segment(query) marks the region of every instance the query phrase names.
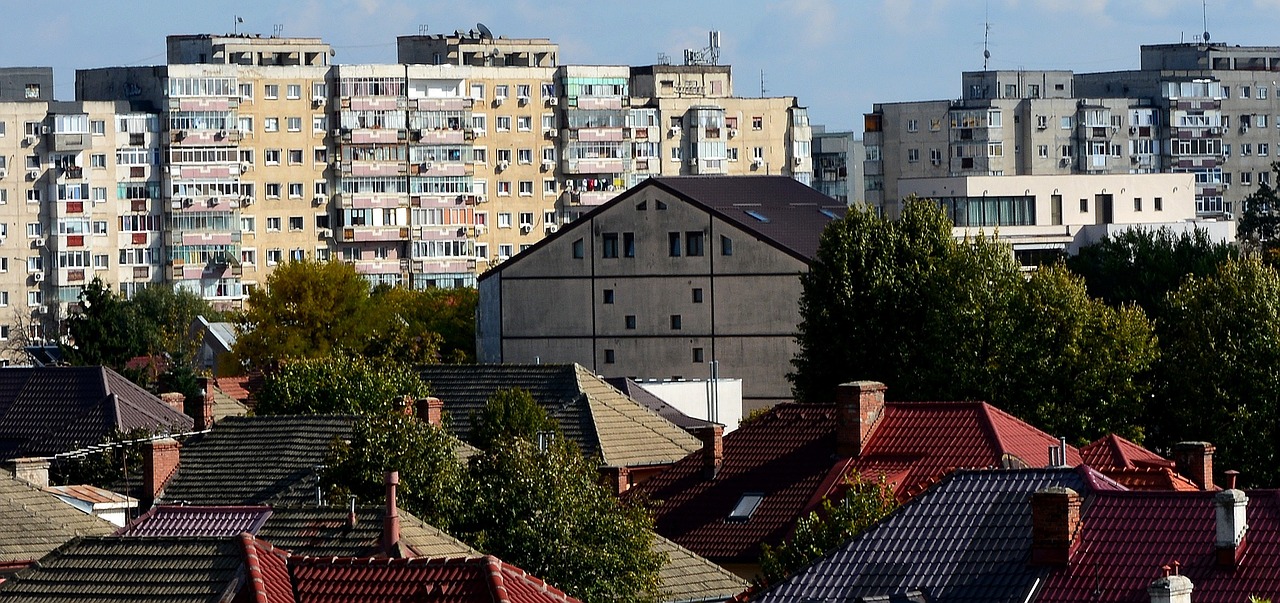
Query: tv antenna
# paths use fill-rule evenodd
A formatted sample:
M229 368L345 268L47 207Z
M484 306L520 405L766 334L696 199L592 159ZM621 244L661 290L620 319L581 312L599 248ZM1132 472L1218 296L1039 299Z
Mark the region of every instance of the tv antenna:
M280 38L282 34L284 28L284 24L275 24L273 27L274 37Z
M986 11L984 17L983 68L984 72L988 69L988 65L991 54L989 50L989 35L991 28L991 24L989 18L989 3L987 3Z
M419 25L418 30L418 35L423 36L427 35L428 29L428 24L424 23Z
M709 45L701 49L686 49L684 52L684 61L685 65L717 65L719 57L721 45L721 33L718 31L709 31Z
M1208 44L1211 39L1210 32L1208 31L1207 20L1207 0L1202 0L1202 12L1203 38L1203 43Z
M477 23L476 29L478 30L482 39L493 39L494 37L492 33L489 28L482 23Z
M760 72L760 94L761 98L767 97L766 96L765 77L765 73L763 69Z

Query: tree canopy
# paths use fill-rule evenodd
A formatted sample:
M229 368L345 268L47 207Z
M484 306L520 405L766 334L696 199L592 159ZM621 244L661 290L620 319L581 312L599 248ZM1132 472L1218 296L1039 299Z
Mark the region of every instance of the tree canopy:
M407 366L389 360L373 361L359 356L337 353L326 357L287 359L282 361L277 369L266 374L261 389L256 395L258 414L387 414L400 410L406 398L411 401L427 396L427 388L418 375Z
M1133 413L1141 411L1150 386L1144 376L1159 354L1150 323L1138 307L1113 308L1088 296L1083 281L1060 267L1044 267L1026 279L1007 247L983 236L958 242L946 217L935 203L908 199L901 220L885 221L867 210L852 209L844 219L833 221L824 233L809 273L802 277L800 348L791 377L798 400L810 402L830 401L836 385L849 380L870 379L890 384L889 395L896 399L977 399L991 402L1032 423L1077 441L1095 438L1113 431L1141 439Z
M485 408L478 412L473 412L471 419L471 439L473 444L481 449L487 449L496 444L514 439L536 442L539 433L559 433L558 425L525 389L498 390L488 401Z
M1241 214L1237 226L1238 240L1254 251L1261 251L1271 264L1275 265L1276 248L1280 242L1280 193L1266 181L1259 178L1257 189L1242 201ZM1280 162L1272 162L1272 171L1280 178Z

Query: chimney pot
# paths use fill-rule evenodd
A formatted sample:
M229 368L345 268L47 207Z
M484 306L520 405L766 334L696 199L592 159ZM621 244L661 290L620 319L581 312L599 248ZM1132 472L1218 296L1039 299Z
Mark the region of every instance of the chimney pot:
M1031 498L1032 526L1032 564L1037 565L1066 566L1075 547L1080 524L1081 496L1072 489L1061 487L1052 487L1034 493Z
M1164 575L1153 582L1148 588L1149 599L1151 603L1191 603L1191 594L1195 585L1185 576L1178 574L1178 565L1175 561L1172 567L1167 565L1162 568Z
M383 549L388 558L394 558L400 538L400 521L396 497L396 488L399 482L398 471L391 471L386 473L385 479L386 489L386 508L384 516L383 535Z
M884 412L886 386L882 383L874 381L857 381L839 385L836 392L837 418L837 431L836 454L840 457L858 457L866 445Z
M696 434L702 442L701 454L703 461L704 477L709 480L715 478L723 463L723 425L713 424L702 428Z
M1223 473L1227 479L1227 489L1233 490L1236 489L1237 479L1239 475L1239 471L1235 470L1229 470Z
M185 400L185 395L179 392L167 392L159 394L159 399L176 412L185 414L185 410L184 406Z
M1237 489L1229 489L1218 492L1214 497L1216 535L1215 540L1218 565L1224 567L1234 567L1242 555L1246 545L1247 523L1246 512L1249 499L1245 492Z
M1213 459L1215 448L1210 442L1181 442L1174 445L1174 460L1177 471L1190 479L1205 491L1214 490L1213 473Z
M18 458L10 460L6 463L16 478L24 481L36 487L43 488L49 486L49 475L50 461L43 458Z
M427 397L416 402L416 413L419 419L429 424L437 426L442 425L443 415L443 403L439 398L433 397Z
M177 470L180 462L180 452L181 444L172 438L164 438L148 442L145 449L142 497L145 499L140 501L140 506L150 507L162 491L167 482Z

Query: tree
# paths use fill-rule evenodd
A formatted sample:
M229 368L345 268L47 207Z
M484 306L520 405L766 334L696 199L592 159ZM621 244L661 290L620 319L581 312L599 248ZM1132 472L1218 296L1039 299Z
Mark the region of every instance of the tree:
M187 364L192 360L196 344L189 336L190 324L199 316L203 316L211 322L221 321L224 317L223 313L215 310L209 302L193 292L185 289L177 289L164 285L154 285L141 289L124 303L134 308L134 314L143 321L139 326L146 325L153 345L152 353L164 354L173 359L175 364Z
M1275 370L1280 364L1280 277L1274 269L1254 258L1228 261L1211 277L1190 277L1170 298L1169 319L1158 323L1163 352L1160 368L1161 395L1153 399L1151 412L1158 444L1166 447L1181 440L1210 440L1218 449L1215 465L1222 469L1239 469L1244 482L1273 488L1280 480L1280 431L1280 371Z
M393 315L399 319L390 325L385 345L389 348L400 348L399 357L416 359L416 363L447 362L458 363L475 362L475 315L479 293L473 288L411 290L400 287L378 287L372 294L371 301L387 315Z
M1213 242L1203 229L1177 234L1166 227L1158 230L1131 228L1080 250L1078 254L1067 259L1067 267L1085 278L1089 294L1117 307L1124 303L1135 303L1153 317L1161 316L1166 296L1176 289L1187 275L1207 276L1213 274L1224 261L1240 257L1238 250L1230 244Z
M156 348L156 335L153 330L146 328L147 322L132 305L121 299L96 276L80 293L81 312L72 315L66 322L71 344L61 344L63 358L72 365L106 365L121 372L129 359L148 354Z
M353 435L349 442L336 441L323 477L335 502L345 502L346 496L353 495L363 504L381 504L385 497L384 475L389 471L399 471L401 480L397 492L399 505L425 521L443 529L450 529L457 520L466 501L462 496L465 468L454 452L460 442L442 428L402 413L363 416L353 427Z
M848 477L845 484L846 494L840 502L834 502L829 498L822 501L821 508L798 520L793 536L775 548L762 543L761 569L764 577L759 586L764 586L778 581L826 554L879 521L895 509L897 504L883 479L877 481L867 480L855 473Z
M1259 179L1258 188L1242 201L1242 213L1237 226L1237 239L1253 250L1267 252L1266 255L1271 255L1278 242L1277 238L1280 234L1280 194L1266 181ZM1280 178L1280 162L1272 162L1272 171Z
M285 359L322 357L340 349L362 352L372 332L374 309L368 304L369 284L347 263L295 260L278 266L266 280L265 286L252 291L248 301L249 307L240 321L240 332L233 350L244 366L265 370L273 369Z
M499 442L515 439L522 439L529 442L536 442L539 433L558 433L559 429L557 424L526 390L517 388L497 391L490 398L482 411L471 413L471 443L481 449L487 449Z
M267 373L260 391L256 394L258 414L388 414L398 411L406 398L415 400L427 396L427 388L416 372L405 366L391 361L374 361L358 356L336 353L326 357L289 359L281 362L277 370Z

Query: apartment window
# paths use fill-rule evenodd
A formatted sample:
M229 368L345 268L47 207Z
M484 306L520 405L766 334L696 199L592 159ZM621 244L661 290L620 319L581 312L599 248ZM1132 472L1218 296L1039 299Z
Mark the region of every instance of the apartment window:
M255 231L255 218L252 216L242 216L240 219L240 231L242 232L251 233Z
M327 130L327 115L313 115L312 118L313 128L313 132L320 133Z
M502 98L504 99L509 96L509 85L495 85L494 89L495 91L495 98Z
M1087 213L1089 210L1088 198L1081 198L1079 205L1081 213Z
M604 349L604 364L614 364L616 358L614 349Z
M557 193L557 183L555 179L544 179L543 184L543 195L553 195Z
M1060 118L1060 129L1069 130L1072 128L1072 123L1073 119L1069 116L1065 116Z
M704 234L700 231L690 231L686 233L686 251L688 256L693 257L704 256Z
M580 238L572 242L572 257L575 259L583 259L585 255L584 250L584 239Z
M681 315L675 314L670 316L670 328L673 330L680 330L682 327L682 319Z
M518 149L517 152L517 159L518 163L523 164L531 164L533 155L532 154L532 149Z
M473 162L480 163L487 163L487 148L473 148L472 153L472 158Z
M636 257L635 234L631 232L622 233L622 239L623 257L632 258Z
M520 131L531 131L532 118L531 116L517 116L517 129Z
M919 149L913 149L907 149L907 161L910 163L915 163L919 162Z
M682 251L681 236L680 232L669 232L669 257L679 257Z
M313 163L327 163L327 149L324 147L313 147Z
M108 255L104 254L95 254L92 259L93 263L93 267L96 269L105 269L109 267L109 259Z
M763 116L752 116L752 129L757 131L763 129Z
M287 130L291 132L301 132L301 125L302 121L301 117L287 117L286 122Z
M497 194L500 196L511 196L511 181L497 181Z
M283 262L283 251L280 249L269 249L266 256L268 266L273 266Z
M37 306L43 304L43 296L42 292L37 290L38 291L28 291L28 306Z
M1029 98L1040 98L1040 86L1037 84L1030 84L1028 88L1029 94L1028 93Z
M499 244L499 256L504 259L513 256L513 246L510 244Z
M281 231L281 217L267 217L267 231Z
M726 159L729 161L738 161L739 157L739 149L736 147L727 147L726 150Z
M252 84L248 83L240 83L238 87L239 96L245 100L251 100L253 97L253 88Z
M624 318L624 323L625 329L630 330L635 330L637 327L637 320L635 315L626 315Z
M733 255L733 243L731 238L727 236L721 235L720 239L721 247L721 254L724 256L729 256Z
M471 98L479 100L485 98L485 88L484 84L470 84L470 92Z
M472 128L482 134L485 132L487 123L486 116L482 114L472 114Z
M1244 172L1240 172L1239 179L1239 183L1243 186L1252 186L1252 173L1246 171Z
M268 198L279 198L281 191L281 185L278 183L265 183L265 193Z
M764 147L757 146L752 148L752 156L753 160L759 160L763 161L764 155Z
M673 162L679 162L683 160L683 155L682 148L678 145L673 145L670 150L670 160Z
M1136 196L1133 200L1133 206L1135 212L1142 212L1142 199Z
M253 116L238 116L237 121L237 130L244 133L252 133L254 129L253 124Z
M617 233L602 233L602 258L617 258L619 254L618 244L619 242Z
M504 162L511 163L511 149L500 149L496 151L496 158L499 163Z
M1257 154L1261 157L1265 157L1269 155L1269 143L1258 143L1257 148Z
M90 167L102 169L107 167L106 154L92 154L90 157Z
M694 288L691 290L692 294L692 303L698 304L703 303L703 288Z
M39 222L29 222L26 226L27 237L39 237L43 235L43 224Z
M614 289L603 289L602 292L602 302L605 304L614 304L615 298Z
M256 250L252 249L241 249L241 263L252 266L256 266Z
M940 165L942 160L942 154L940 149L935 148L930 150L931 163L935 165Z
M95 235L106 235L108 231L107 221L93 221L92 224L92 233Z
M1153 200L1153 207L1154 211L1158 212L1163 211L1163 201L1162 197L1155 197Z
M1073 145L1062 145L1060 148L1060 157L1065 158L1071 158L1073 155Z
M496 130L500 132L510 131L511 127L511 120L510 116L496 116Z
M94 202L105 202L107 198L107 187L95 187L91 189L91 197Z
M1250 86L1242 86L1240 96L1241 99L1246 99L1250 98L1251 88Z
M1004 96L1007 98L1016 98L1018 95L1017 84L1005 84L1005 91Z
M301 86L297 84L288 84L286 90L286 94L288 99L299 99L301 96Z
M289 183L288 188L289 193L289 197L295 199L303 197L303 183Z
M92 120L89 122L90 128L90 133L94 135L105 135L105 120Z
M704 362L704 348L696 347L692 349L692 362L696 363L700 363Z
M279 86L275 84L265 84L264 87L264 98L269 99L278 99L278 90Z
M1259 171L1258 174L1258 184L1261 185L1265 184L1269 186L1271 183L1270 177L1271 173L1266 171Z
M500 228L511 228L512 218L511 214L506 212L502 212L497 215L497 226Z
M907 131L913 133L918 131L918 120L914 119L909 119L907 122Z
M1267 127L1267 122L1268 118L1266 114L1258 114L1254 116L1254 125L1261 128L1263 127Z
M1256 93L1257 99L1262 100L1266 100L1268 97L1268 88L1265 86L1257 88Z

